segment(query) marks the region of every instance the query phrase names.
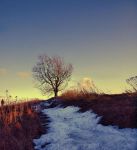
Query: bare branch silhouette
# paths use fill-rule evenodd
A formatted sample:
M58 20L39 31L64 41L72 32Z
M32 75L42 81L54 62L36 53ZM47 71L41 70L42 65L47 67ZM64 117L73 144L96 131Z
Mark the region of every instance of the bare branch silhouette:
M131 77L125 81L133 88L133 89L136 93L137 91L137 76L133 77Z
M71 64L65 64L64 60L61 57L57 56L50 57L46 55L41 55L38 62L33 68L33 76L36 81L38 81L37 88L39 88L44 95L48 93L54 93L55 98L57 95L58 97L58 92L63 90L67 85L67 84L70 79L72 72L73 68Z

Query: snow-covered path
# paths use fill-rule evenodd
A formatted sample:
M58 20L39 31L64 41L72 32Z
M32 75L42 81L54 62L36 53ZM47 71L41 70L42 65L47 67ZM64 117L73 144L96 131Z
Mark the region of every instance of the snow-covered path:
M46 109L42 110L44 111L42 112L50 117L49 129L47 134L43 135L38 139L34 139L34 143L36 144L35 149L40 150L137 150L137 129L119 129L115 127L109 126L104 126L98 123L100 119L97 115L90 111L89 111L82 113L78 112L79 108L77 107L67 106L69 107L63 108L58 107Z

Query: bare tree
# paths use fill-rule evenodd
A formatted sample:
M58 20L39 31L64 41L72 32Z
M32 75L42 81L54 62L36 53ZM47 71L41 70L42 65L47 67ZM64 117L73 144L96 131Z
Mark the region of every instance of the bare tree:
M50 57L46 55L41 55L39 58L39 60L35 66L33 68L33 76L36 81L38 81L38 85L37 86L45 96L46 93L54 93L55 98L56 97L58 96L58 92L63 90L67 85L72 73L73 68L71 64L65 64L64 60L61 57L57 56Z
M132 77L126 80L127 83L132 87L135 92L137 92L137 76L133 77Z

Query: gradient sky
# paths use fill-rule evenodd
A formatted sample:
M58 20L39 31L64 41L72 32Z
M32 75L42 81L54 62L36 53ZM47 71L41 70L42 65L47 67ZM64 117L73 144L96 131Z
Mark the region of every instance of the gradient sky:
M41 97L40 92L34 88L33 80L31 74L32 68L36 62L39 55L45 53L48 55L58 55L65 58L66 62L70 62L74 65L74 70L72 78L72 85L86 77L91 78L99 88L106 92L116 93L124 91L127 86L125 80L129 77L137 75L137 0L21 0L1 0L0 3L0 95L4 95L5 88L10 90L11 94L20 96L21 97Z

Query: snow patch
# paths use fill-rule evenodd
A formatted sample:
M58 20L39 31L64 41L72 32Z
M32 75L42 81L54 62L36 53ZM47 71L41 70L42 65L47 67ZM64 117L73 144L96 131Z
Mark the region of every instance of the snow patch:
M137 148L137 129L119 129L115 127L111 126L104 126L98 123L101 118L91 111L89 111L82 113L78 112L80 108L76 107L71 106L64 108L62 108L58 107L46 109L42 110L44 111L42 112L50 117L49 129L47 134L43 135L38 139L34 139L35 147L35 149L40 150L93 150L136 150Z

